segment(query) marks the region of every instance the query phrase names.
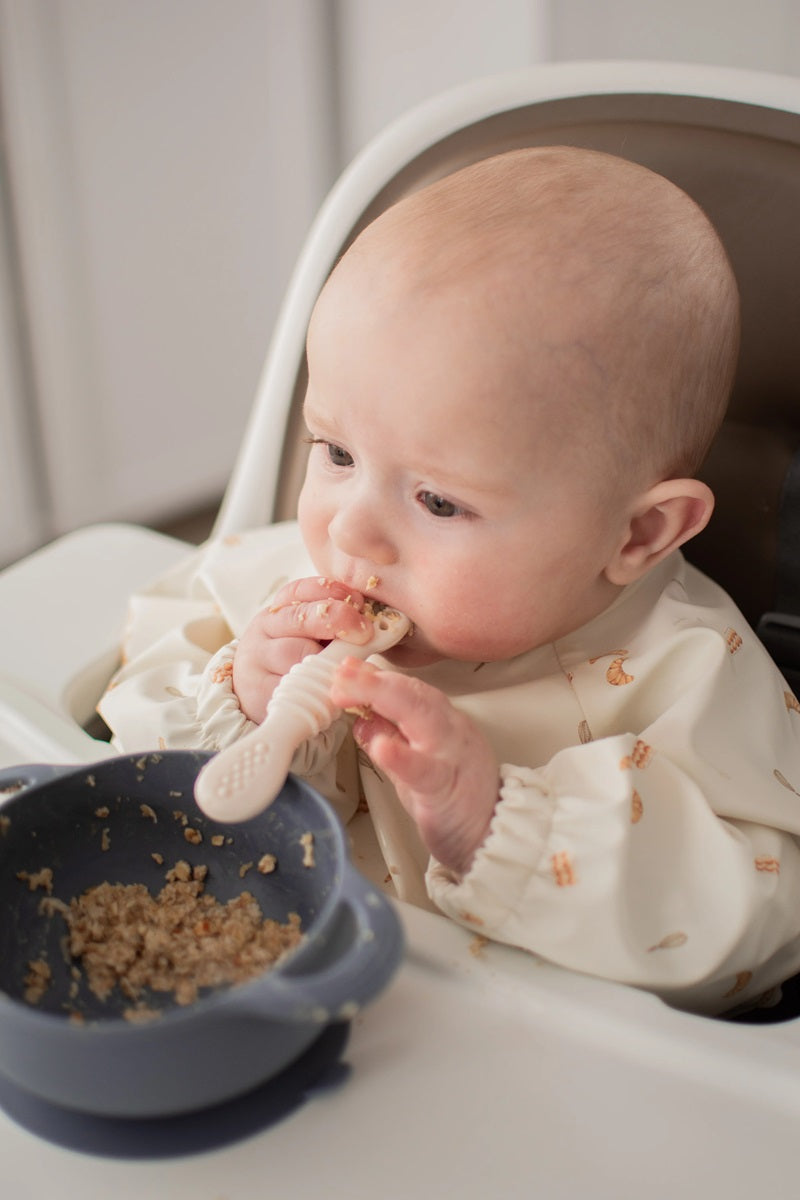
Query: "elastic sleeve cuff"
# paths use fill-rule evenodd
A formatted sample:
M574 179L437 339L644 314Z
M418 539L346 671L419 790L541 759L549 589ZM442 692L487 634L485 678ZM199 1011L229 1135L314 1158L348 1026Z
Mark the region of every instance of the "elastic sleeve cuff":
M238 641L232 641L224 646L213 655L202 674L197 695L197 717L200 733L200 744L203 749L212 750L222 749L239 740L258 726L244 715L233 688L233 663Z
M464 876L459 876L432 858L425 877L429 896L440 909L455 920L472 928L486 927L487 935L497 928L506 928L518 909L520 897L526 894L530 886L532 865L540 861L548 840L555 802L543 786L541 772L518 766L502 765L500 771L500 797L486 839L476 852L472 866Z

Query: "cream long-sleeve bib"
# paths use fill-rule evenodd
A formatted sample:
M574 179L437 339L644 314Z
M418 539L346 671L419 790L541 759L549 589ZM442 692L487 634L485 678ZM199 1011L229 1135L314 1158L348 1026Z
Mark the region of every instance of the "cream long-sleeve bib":
M484 936L518 946L573 969L647 988L680 1007L713 1014L753 1003L800 968L800 706L727 594L674 553L591 623L557 642L499 664L442 662L415 673L445 692L489 736L499 763L500 799L487 837L466 877L457 877L428 856L389 784L353 744L346 718L299 751L292 766L330 799L344 821L363 821L366 807L384 860L380 868L403 900L438 909ZM120 751L170 747L221 748L253 728L239 709L230 681L236 639L259 608L289 579L315 574L292 521L210 544L132 600L123 665L99 707Z

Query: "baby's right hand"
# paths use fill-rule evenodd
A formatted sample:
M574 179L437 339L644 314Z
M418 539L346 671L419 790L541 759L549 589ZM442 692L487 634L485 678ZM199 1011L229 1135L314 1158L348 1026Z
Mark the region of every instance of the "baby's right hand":
M363 616L364 596L338 582L317 577L297 580L281 588L268 606L256 614L241 636L234 656L232 685L242 711L249 720L259 723L264 719L268 703L280 679L298 662L310 654L318 653L332 638L341 638L354 644L365 644L373 634L372 622Z

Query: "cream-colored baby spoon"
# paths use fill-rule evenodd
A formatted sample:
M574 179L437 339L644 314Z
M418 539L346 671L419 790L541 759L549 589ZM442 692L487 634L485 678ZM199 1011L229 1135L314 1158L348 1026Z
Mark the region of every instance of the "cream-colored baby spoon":
M194 791L198 806L212 819L223 822L238 822L251 818L268 807L282 788L296 749L305 741L328 727L342 712L330 699L330 688L337 664L347 656L364 658L387 651L409 632L412 622L396 609L382 608L373 615L374 630L370 641L361 646L336 638L317 654L310 655L297 664L283 677L271 697L265 719L257 729L213 757L197 775Z

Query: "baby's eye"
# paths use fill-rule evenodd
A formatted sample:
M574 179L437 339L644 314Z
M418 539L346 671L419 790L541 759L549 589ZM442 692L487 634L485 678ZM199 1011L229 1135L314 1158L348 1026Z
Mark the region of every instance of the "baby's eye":
M332 464L338 467L348 467L353 465L354 461L352 456L344 448L332 443L326 443L327 453Z
M449 518L461 515L465 515L465 511L450 501L429 491L420 492L419 499L432 515L443 518Z
M304 439L306 443L312 446L319 446L323 448L332 464L338 467L348 467L352 465L354 461L351 455L341 447L322 438L310 436Z

